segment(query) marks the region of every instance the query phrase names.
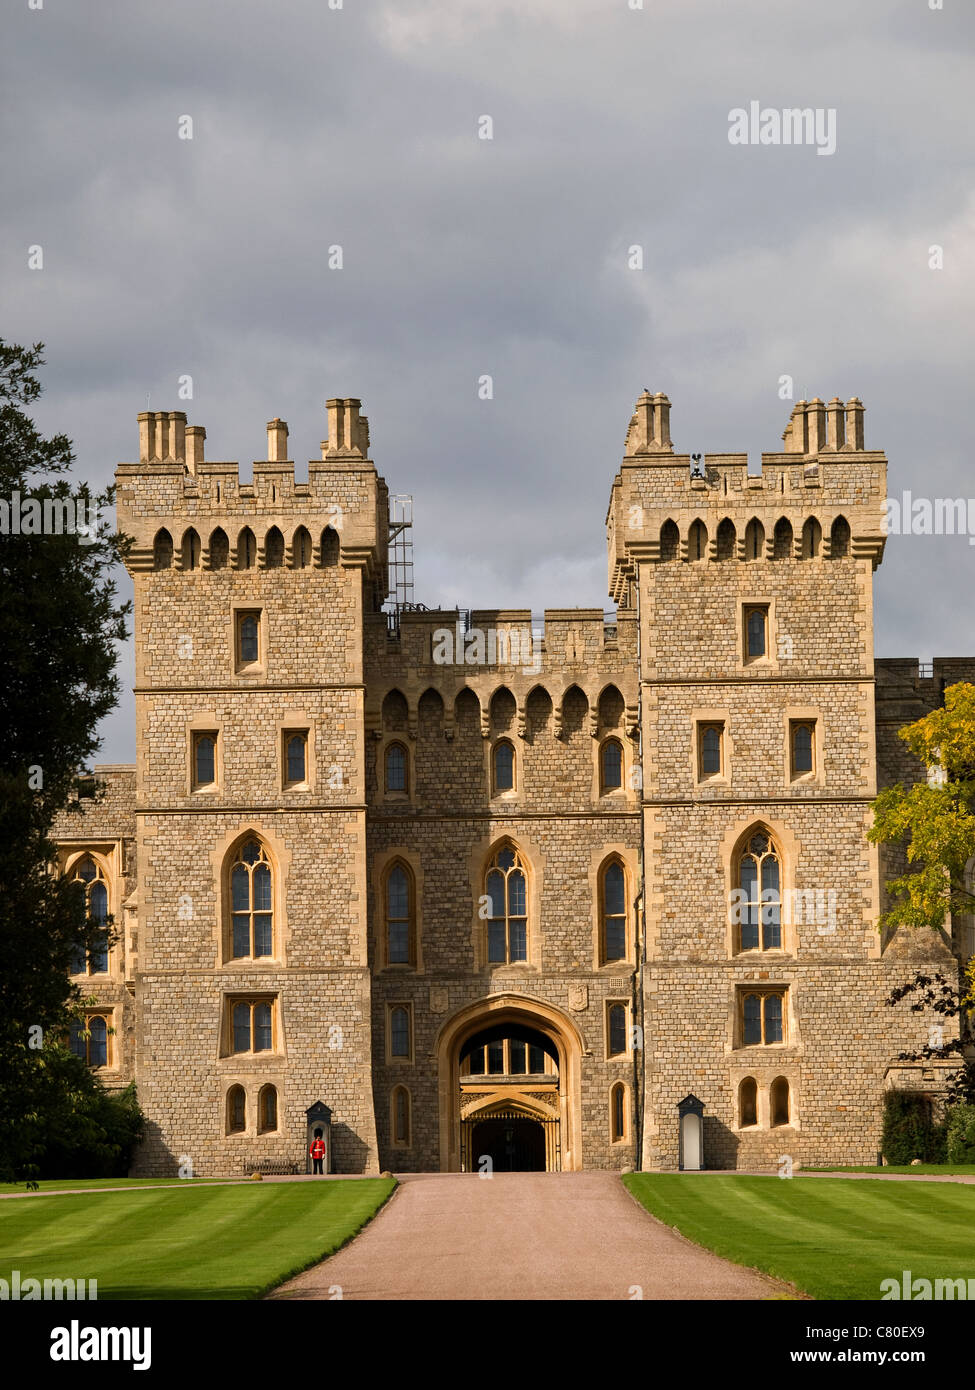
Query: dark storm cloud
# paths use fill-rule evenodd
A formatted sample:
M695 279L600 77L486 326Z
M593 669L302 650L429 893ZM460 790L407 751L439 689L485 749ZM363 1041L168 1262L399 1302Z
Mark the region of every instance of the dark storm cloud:
M83 475L102 481L135 452L138 410L175 407L178 377L193 375L190 422L206 425L210 458L262 457L267 418L286 417L299 464L319 453L326 395L358 394L370 418L376 463L394 490L415 494L418 598L429 603L600 605L606 600L603 516L634 400L644 385L671 395L675 444L682 450L776 450L789 410L777 382L791 373L799 394L864 398L868 445L888 450L892 489L956 496L972 492L968 427L975 207L969 177L973 20L958 4L933 12L923 0L781 5L648 0L642 12L619 0L360 3L149 0L49 0L40 11L9 8L3 85L7 138L2 250L6 338L48 343L43 425L72 435ZM893 539L877 579L877 652L927 655L975 650L975 633L958 596L970 587L974 552L962 538ZM837 151L729 145L728 112L755 99L767 107L835 107ZM130 707L109 722L105 758L131 757ZM44 245L45 271L26 271L26 246ZM644 246L646 269L626 269L627 247ZM494 376L494 402L476 399L480 374ZM945 246L945 270L928 270L928 246ZM493 116L495 140L476 140L479 115ZM330 244L343 245L345 269L326 268ZM193 116L194 140L176 138L182 114Z

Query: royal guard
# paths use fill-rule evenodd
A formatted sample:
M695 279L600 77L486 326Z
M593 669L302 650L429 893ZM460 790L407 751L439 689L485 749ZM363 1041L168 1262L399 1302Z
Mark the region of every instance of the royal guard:
M325 1156L326 1148L322 1136L322 1129L316 1129L314 1138L309 1148L309 1152L313 1161L313 1174L323 1174L323 1161Z

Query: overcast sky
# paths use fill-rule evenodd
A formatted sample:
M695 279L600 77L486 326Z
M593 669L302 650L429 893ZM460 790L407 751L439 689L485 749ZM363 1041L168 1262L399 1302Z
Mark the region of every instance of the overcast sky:
M779 377L792 375L798 396L863 398L867 447L887 450L890 493L975 497L972 456L975 187L972 154L975 11L969 0L818 0L643 0L469 0L233 0L4 0L1 87L5 125L2 222L3 338L47 344L40 426L73 438L80 475L101 485L138 453L137 412L178 408L207 429L207 457L251 462L266 455L266 420L286 418L299 466L319 454L328 395L358 395L370 420L373 459L393 491L414 494L417 599L434 606L607 606L604 512L635 400L644 387L669 393L678 451L777 451L792 404L779 398ZM975 654L974 549L965 537L892 537L876 579L878 656ZM729 111L760 106L835 109L836 153L810 146L730 145ZM133 704L130 692L106 725L102 762L134 758ZM478 400L478 377L491 374L495 399ZM644 247L644 270L627 268L630 246ZM28 270L28 247L43 247L43 270ZM179 377L193 376L193 400L177 399ZM328 269L328 246L342 246L343 269ZM493 140L477 138L483 115L493 119ZM943 247L943 269L930 269L931 246ZM182 116L192 117L192 139L178 138Z

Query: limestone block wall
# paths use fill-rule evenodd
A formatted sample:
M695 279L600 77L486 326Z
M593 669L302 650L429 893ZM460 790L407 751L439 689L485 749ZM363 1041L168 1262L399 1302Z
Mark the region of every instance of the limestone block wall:
M430 661L430 646L418 634L449 625L440 614L401 615L404 653L392 651L377 623L367 628L367 702L377 710L366 748L371 959L373 967L374 1085L381 1164L409 1171L439 1168L441 1139L437 1037L447 1019L500 990L549 1003L570 1017L585 1039L580 1100L584 1166L617 1169L636 1163L636 1052L607 1059L606 1001L624 1002L631 1022L639 1022L639 998L635 986L640 876L640 786L601 795L598 761L601 736L616 735L625 747L626 769L638 764L638 744L626 730L626 707L635 705L634 669L622 669L616 649L606 650L601 613L546 615L546 648L540 670L526 675L495 664L457 670ZM484 921L477 916L487 863L501 840L509 839L524 857L529 879L529 961L523 965L488 964ZM383 947L383 873L396 857L409 864L417 889L417 968L386 964ZM626 862L631 944L628 962L598 965L598 871L615 853ZM386 1044L388 1008L409 1002L414 1029L412 1061L391 1059ZM388 794L384 788L383 751L392 738L409 749L409 793ZM393 1088L408 1086L413 1110L412 1143L407 1150L392 1144L390 1111ZM515 745L515 789L492 795L490 751L499 736ZM626 1082L629 1114L625 1140L610 1139L608 1092L617 1079ZM577 673L549 661L550 646L564 647L577 640L581 655ZM500 617L476 615L485 631ZM505 615L499 621L522 622L529 615Z
M94 770L97 795L76 797L58 816L52 829L52 838L57 845L60 871L69 873L87 852L95 855L106 877L115 943L110 950L107 973L73 977L89 1001L91 1010L106 1014L114 1031L108 1038L108 1066L99 1069L99 1077L109 1089L121 1089L135 1078L138 1025L138 1001L135 989L138 943L136 910L130 899L137 894L138 878L136 857L135 770L133 766L96 764Z
M159 445L160 416L140 418L142 459L119 469L119 528L135 539L128 561L135 588L141 1031L138 1064L140 1095L153 1127L138 1160L138 1172L171 1173L186 1155L198 1174L240 1170L262 1159L304 1161L305 1110L319 1099L333 1108L333 1162L338 1171L375 1171L377 1160L371 1082L370 994L366 934L362 618L384 580L386 489L366 455L368 436L354 402L330 402L330 437L306 484L295 483L283 421L269 422L269 461L255 465L253 484L240 484L236 466L204 462L199 434L172 428ZM249 837L257 838L272 869L272 955L235 959L231 948L230 863ZM232 1044L232 1005L240 999L272 1004L272 1046L235 1053ZM193 735L203 730L217 735L215 778L198 787L193 776ZM284 731L307 729L306 777L297 786L287 783ZM259 613L259 660L241 663L235 614L242 609ZM277 1090L278 1124L260 1133L258 1098L264 1084ZM246 1092L245 1128L232 1133L227 1094L237 1084Z

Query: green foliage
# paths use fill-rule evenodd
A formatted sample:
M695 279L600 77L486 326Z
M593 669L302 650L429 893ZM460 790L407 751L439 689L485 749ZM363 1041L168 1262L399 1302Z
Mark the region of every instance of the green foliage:
M916 1158L925 1163L944 1163L947 1157L946 1126L933 1120L929 1097L912 1092L894 1091L886 1094L881 1145L883 1155L891 1165L910 1165Z
M898 732L913 754L936 773L937 784L916 783L907 789L901 784L883 789L873 804L874 822L867 836L874 843L905 842L909 870L887 883L893 906L880 918L880 926L943 926L947 913L971 913L975 901L965 882L965 868L975 854L975 686L958 682L944 690L944 706Z
M74 798L81 769L98 748L97 724L117 704L116 645L124 637L129 604L118 604L110 567L125 555L130 542L97 526L90 537L66 529L60 534L0 534L0 645L5 657L0 690L0 884L0 1175L18 1176L37 1163L36 1133L43 1102L57 1092L45 1084L47 1064L39 1061L37 1041L63 1030L80 994L68 981L71 951L79 940L94 945L96 929L85 921L84 903L76 888L52 870L57 854L49 835L56 815L67 808L78 814L78 838L84 837L83 802ZM45 440L21 407L35 400L42 390L34 371L43 363L41 343L29 349L0 341L0 498L84 499L86 518L112 504L111 488L96 497L84 483L73 490L67 477L74 460L69 440L62 434Z
M952 1107L948 1114L947 1129L947 1146L948 1162L955 1164L966 1163L975 1164L975 1104L965 1104Z
M133 1149L144 1131L144 1119L137 1102L134 1083L119 1092L107 1092L84 1061L57 1043L38 1052L33 1064L33 1108L23 1119L22 1141L33 1148L32 1176L36 1178L84 1178L124 1176L128 1170Z

